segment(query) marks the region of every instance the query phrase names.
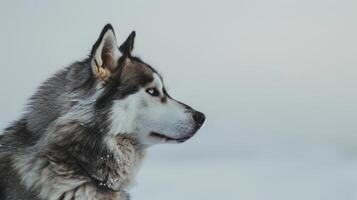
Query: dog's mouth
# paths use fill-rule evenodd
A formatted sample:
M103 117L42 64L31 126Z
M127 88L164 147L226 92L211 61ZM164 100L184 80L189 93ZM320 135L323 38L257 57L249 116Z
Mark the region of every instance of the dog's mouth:
M166 136L167 135L160 134L156 132L151 132L149 136L157 139L162 140L166 142L175 142L180 143L184 142L190 138L192 137L192 135L184 137L178 138L174 138Z

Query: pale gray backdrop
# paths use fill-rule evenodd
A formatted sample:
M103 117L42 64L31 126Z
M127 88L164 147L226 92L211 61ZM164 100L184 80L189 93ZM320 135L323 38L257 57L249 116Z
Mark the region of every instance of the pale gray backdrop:
M58 70L76 60L85 58L103 26L110 21L114 26L120 42L132 31L136 29L137 35L134 53L158 69L163 74L171 95L207 113L207 121L197 136L185 144L156 146L152 148L138 176L137 183L132 190L133 199L158 200L162 199L179 200L216 199L275 200L357 199L357 90L357 0L286 0L158 1L116 0L110 1L87 1L1 0L0 5L0 56L1 60L0 83L0 127L5 128L8 123L19 116L27 99L42 81Z

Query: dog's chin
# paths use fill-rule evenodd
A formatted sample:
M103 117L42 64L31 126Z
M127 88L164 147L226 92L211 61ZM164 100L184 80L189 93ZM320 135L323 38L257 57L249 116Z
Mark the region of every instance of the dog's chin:
M149 135L149 136L151 139L156 141L160 143L182 143L186 141L191 138L194 134L189 134L191 135L175 138L171 137L155 132L151 132Z

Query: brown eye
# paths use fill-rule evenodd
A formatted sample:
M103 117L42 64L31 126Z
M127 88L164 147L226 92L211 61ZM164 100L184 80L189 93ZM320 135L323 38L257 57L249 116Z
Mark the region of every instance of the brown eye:
M152 96L156 97L160 95L159 91L155 88L150 88L145 91Z

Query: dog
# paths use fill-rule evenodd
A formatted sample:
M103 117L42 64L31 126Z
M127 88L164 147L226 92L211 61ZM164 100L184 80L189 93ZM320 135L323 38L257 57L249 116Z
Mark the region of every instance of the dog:
M60 71L43 83L30 99L25 112L20 118L9 126L0 137L0 199L9 200L128 200L130 197L126 190L133 180L148 147L161 143L181 143L192 137L204 123L205 118L204 114L172 98L165 89L162 77L154 68L137 57L131 54L134 46L135 32L131 32L123 44L118 46L113 26L108 23L102 30L89 55L86 59L75 63Z

